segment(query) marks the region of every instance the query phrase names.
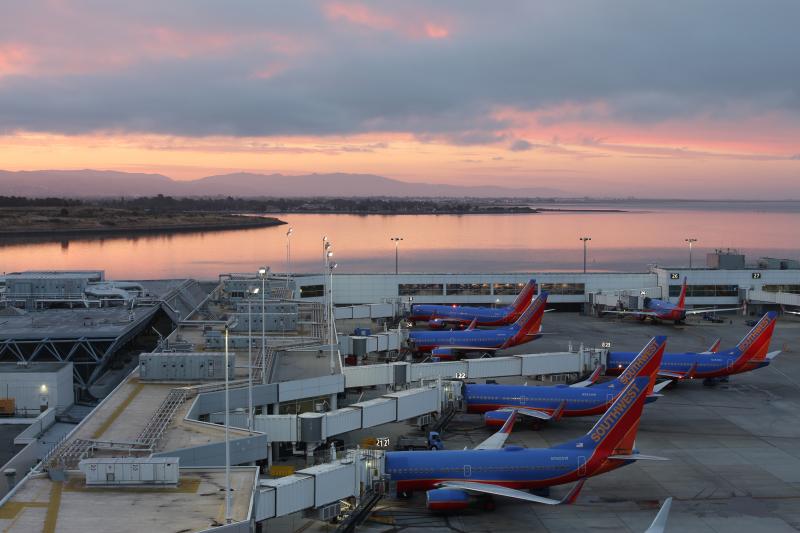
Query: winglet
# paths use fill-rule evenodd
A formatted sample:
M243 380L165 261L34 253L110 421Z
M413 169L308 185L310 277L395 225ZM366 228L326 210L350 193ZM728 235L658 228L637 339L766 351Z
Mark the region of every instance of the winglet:
M575 503L584 484L587 478L584 477L579 480L565 496L560 502L562 504L567 504L567 505Z
M587 379L586 381L590 383L596 383L599 378L605 370L605 366L601 364L597 367L595 369L592 373Z
M721 343L721 339L717 338L712 344L707 351L707 353L717 353L719 349Z
M469 325L466 329L466 331L470 331L474 330L477 323L477 318L473 318Z
M566 400L562 400L562 401L559 405L553 412L551 416L551 421L556 422L561 419L562 416L566 405Z
M512 430L515 423L516 419L518 413L516 409L514 409L506 421L498 432L501 433L510 434Z
M694 379L695 376L697 372L698 363L695 361L692 365L689 370L681 379Z
M644 533L663 533L665 530L669 513L671 508L672 497L668 497L665 501L649 528Z

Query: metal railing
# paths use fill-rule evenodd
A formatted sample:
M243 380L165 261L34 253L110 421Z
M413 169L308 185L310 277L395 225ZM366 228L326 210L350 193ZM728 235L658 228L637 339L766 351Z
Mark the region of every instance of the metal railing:
M188 392L185 388L173 388L153 414L134 441L150 449L155 449L158 445L166 429L169 425L178 409L184 402L187 398Z

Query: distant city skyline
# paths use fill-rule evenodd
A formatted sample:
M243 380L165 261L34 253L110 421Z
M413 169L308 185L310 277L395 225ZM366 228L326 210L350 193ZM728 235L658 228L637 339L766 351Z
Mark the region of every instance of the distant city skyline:
M571 3L505 2L501 6L480 2L192 2L95 3L88 0L9 0L0 19L0 170L97 169L163 174L179 180L244 171L269 174L366 173L414 183L559 189L573 195L745 199L800 199L800 32L796 32L800 4L787 0L761 4L743 1Z

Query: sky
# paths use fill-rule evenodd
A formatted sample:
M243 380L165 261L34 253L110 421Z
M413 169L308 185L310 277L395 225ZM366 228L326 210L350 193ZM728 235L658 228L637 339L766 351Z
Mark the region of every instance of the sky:
M706 198L800 198L800 3L793 0L756 2L739 0L648 2L638 0L549 2L525 1L344 1L188 0L117 2L102 0L3 0L0 21L0 169L13 170L92 168L161 173L177 179L194 179L213 174L244 171L269 173L350 172L373 173L405 181L557 188L577 195Z

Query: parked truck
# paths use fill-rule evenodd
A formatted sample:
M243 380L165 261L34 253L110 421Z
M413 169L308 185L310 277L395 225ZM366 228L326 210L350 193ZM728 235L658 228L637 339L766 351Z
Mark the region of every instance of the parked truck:
M398 439L396 446L396 450L443 450L445 447L438 432L432 431L426 436L419 436L415 437L409 436L403 436Z

